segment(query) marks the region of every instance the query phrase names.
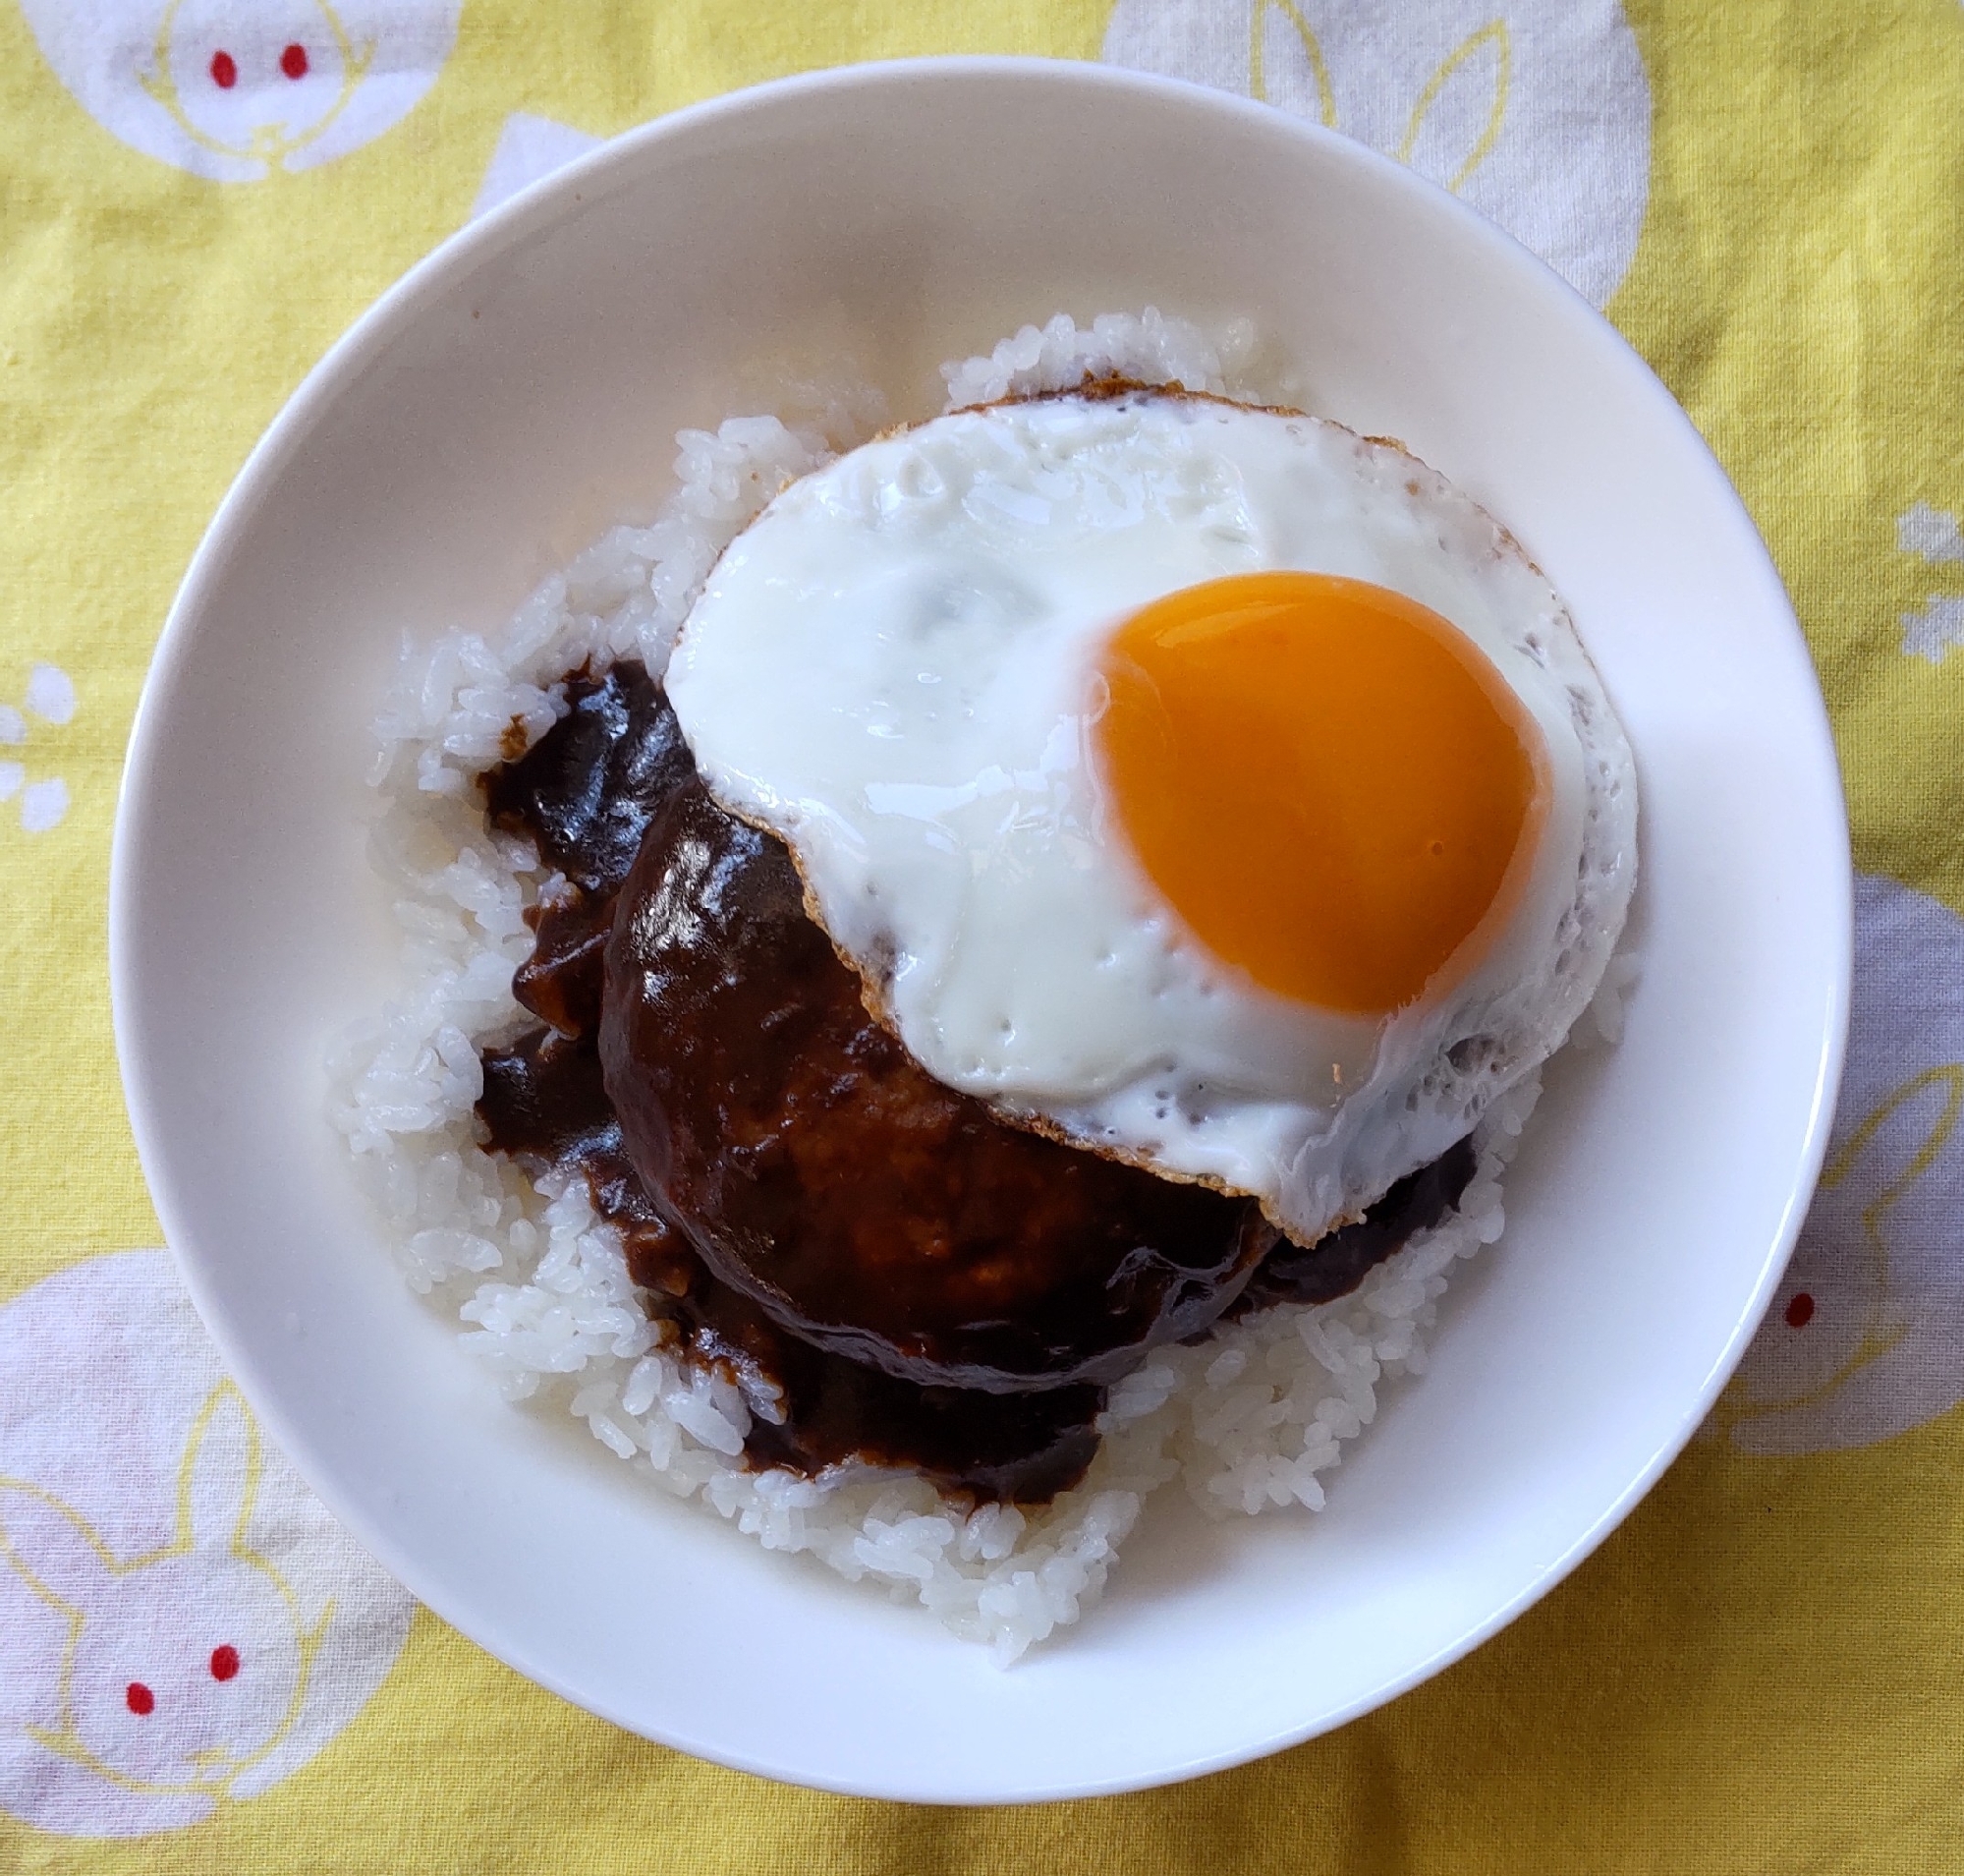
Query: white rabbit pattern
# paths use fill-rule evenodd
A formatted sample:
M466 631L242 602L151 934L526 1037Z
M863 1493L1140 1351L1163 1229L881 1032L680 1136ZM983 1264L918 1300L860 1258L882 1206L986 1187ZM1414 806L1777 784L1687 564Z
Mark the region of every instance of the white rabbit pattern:
M257 1432L236 1391L227 1383L212 1391L195 1423L179 1480L177 1536L165 1550L119 1562L82 1515L38 1488L0 1478L0 1549L32 1589L61 1613L71 1630L61 1677L61 1726L32 1735L52 1751L112 1781L157 1792L221 1793L290 1732L304 1698L309 1669L333 1606L304 1626L296 1594L272 1563L250 1548L248 1534L260 1465Z
M138 1252L87 1260L42 1282L0 1312L0 1806L28 1822L73 1835L135 1836L191 1825L284 1779L346 1724L387 1674L408 1630L410 1599L343 1536L275 1450L265 1445L242 1396L221 1374L164 1252Z
M1796 1250L1765 1324L1707 1428L1743 1450L1789 1453L1867 1445L1920 1425L1964 1399L1964 922L1945 906L1891 880L1859 875L1856 881L1856 965L1848 1058L1824 1174Z
M316 166L348 153L398 123L432 86L455 42L461 0L98 0L84 7L68 0L20 0L41 53L62 83L106 131L145 154L218 182L248 182Z
M1116 0L1102 46L1106 62L1238 91L1345 133L1412 166L1492 217L1551 264L1598 306L1606 304L1634 257L1649 189L1651 113L1648 82L1637 44L1617 0Z

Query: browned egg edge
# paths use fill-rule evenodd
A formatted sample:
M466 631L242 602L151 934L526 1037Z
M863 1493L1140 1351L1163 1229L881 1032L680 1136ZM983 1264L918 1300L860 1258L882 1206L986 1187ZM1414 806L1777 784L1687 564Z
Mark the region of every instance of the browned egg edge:
M1153 384L1114 374L1093 377L1068 390L1016 394L936 414L934 418L891 426L876 432L868 442L888 441L945 418L1046 402L1103 403L1137 395L1216 405L1309 422L1408 460L1472 506L1494 531L1493 558L1518 560L1548 587L1585 656L1588 651L1553 584L1507 527L1396 437L1364 433L1334 420L1285 405L1251 402L1177 384ZM1227 1196L1257 1199L1267 1222L1286 1234L1288 1226L1263 1195L1246 1191L1218 1175L1169 1170L1142 1151L1078 1133L1047 1117L986 1095L976 1095L1003 1123L1172 1182L1199 1184ZM837 940L821 914L817 898L798 850L761 818L723 802L704 777L703 785L724 812L781 842L800 880L806 913L860 981L862 1002L871 1017L926 1071L908 1049L887 998L885 984ZM704 576L705 585L723 556L774 505L775 497L722 548ZM1361 1207L1334 1218L1325 1228L1332 1231L1362 1221L1367 1208ZM1425 485L1414 477L1405 483L1408 494L1420 496Z

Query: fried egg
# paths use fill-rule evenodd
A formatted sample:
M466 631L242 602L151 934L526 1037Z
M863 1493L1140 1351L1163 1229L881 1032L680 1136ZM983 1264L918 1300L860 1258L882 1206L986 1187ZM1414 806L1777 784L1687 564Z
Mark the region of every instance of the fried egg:
M956 413L865 445L787 488L727 550L686 621L666 682L706 786L729 811L784 838L805 880L811 911L865 981L870 1001L927 1071L1019 1122L1160 1172L1254 1196L1290 1236L1309 1243L1464 1136L1490 1101L1556 1049L1601 980L1635 882L1635 790L1629 746L1560 599L1511 538L1475 503L1399 447L1317 419L1168 391L1065 396Z

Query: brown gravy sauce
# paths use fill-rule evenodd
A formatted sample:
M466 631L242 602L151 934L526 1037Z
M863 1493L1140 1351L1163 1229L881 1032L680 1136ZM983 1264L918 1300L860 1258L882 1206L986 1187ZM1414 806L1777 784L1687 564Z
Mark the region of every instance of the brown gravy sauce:
M532 915L536 942L513 989L541 1025L481 1055L486 1144L533 1170L576 1169L624 1238L631 1273L688 1356L729 1373L754 1403L746 1462L811 1474L849 1459L913 1468L958 1496L1040 1505L1081 1479L1094 1452L1105 1387L1159 1341L1200 1339L1220 1316L1280 1301L1335 1298L1456 1202L1475 1165L1469 1143L1397 1184L1360 1221L1304 1249L1276 1236L1250 1202L1167 1181L1014 1127L927 1077L867 1012L856 980L803 911L802 887L782 844L727 817L705 796L665 695L638 662L567 680L568 713L528 752L482 777L488 821L531 840L567 882ZM676 918L677 892L712 876L725 917Z
M870 1010L860 978L807 912L803 885L783 843L726 814L700 782L689 783L654 817L619 900L608 945L599 1051L604 1081L631 1162L718 1279L748 1295L795 1336L909 1382L1000 1393L1111 1382L1137 1365L1146 1347L1203 1332L1238 1294L1278 1237L1254 1201L1153 1174L1002 1121L986 1104L932 1079Z

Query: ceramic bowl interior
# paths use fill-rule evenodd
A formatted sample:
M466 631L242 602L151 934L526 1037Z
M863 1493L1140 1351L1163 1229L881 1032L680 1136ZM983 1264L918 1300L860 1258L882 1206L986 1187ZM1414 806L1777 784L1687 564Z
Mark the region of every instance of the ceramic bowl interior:
M1818 1166L1838 1064L1849 958L1846 828L1822 700L1787 602L1746 513L1679 409L1604 321L1507 238L1388 160L1263 107L1097 68L957 60L836 72L720 100L628 136L449 243L371 311L308 380L253 458L207 535L165 631L136 727L119 825L112 907L115 1006L132 1113L159 1210L204 1318L258 1413L330 1506L420 1598L520 1671L622 1725L726 1763L817 1785L901 1797L987 1801L1128 1789L1240 1761L1343 1722L1447 1664L1550 1587L1615 1524L1701 1421L1771 1294ZM616 518L646 516L669 488L676 428L765 406L786 373L852 363L877 378L898 418L937 408L937 368L1033 319L1152 305L1201 320L1251 317L1316 411L1406 443L1505 520L1566 597L1636 746L1642 786L1641 975L1621 1047L1558 1062L1508 1189L1508 1232L1449 1296L1430 1374L1399 1389L1335 1475L1325 1512L1207 1525L1171 1490L1153 1502L1101 1606L1009 1673L934 1624L645 1489L595 1443L511 1407L397 1275L323 1115L325 1051L391 993L395 940L364 853L363 766L400 634L500 622L535 582Z

